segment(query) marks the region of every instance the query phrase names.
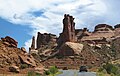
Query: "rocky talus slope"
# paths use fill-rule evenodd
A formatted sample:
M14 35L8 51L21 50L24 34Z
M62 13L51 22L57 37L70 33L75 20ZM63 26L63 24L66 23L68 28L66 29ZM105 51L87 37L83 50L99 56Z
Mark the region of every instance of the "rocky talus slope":
M37 66L41 66L42 68L42 66L36 59L35 60L33 56L27 53L24 47L18 48L17 49L17 44L18 42L12 38L8 36L4 37L6 38L1 38L0 43L0 68L10 68L12 65L12 68L16 68L20 69L22 67L20 66L27 65L27 68L32 68Z

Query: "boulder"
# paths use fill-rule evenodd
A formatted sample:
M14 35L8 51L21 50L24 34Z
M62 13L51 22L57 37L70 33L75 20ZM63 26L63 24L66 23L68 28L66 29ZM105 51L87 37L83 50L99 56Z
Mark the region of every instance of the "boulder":
M34 68L35 72L40 73L38 74L43 74L44 72L44 70L45 68L41 66L40 67L36 67Z
M93 64L95 64L95 62L93 61L90 62Z
M12 47L17 47L18 42L12 38L8 36L4 37L6 38L1 38L1 39L5 45Z
M27 53L25 48L23 47L21 47L21 51L25 53Z
M33 57L31 55L30 57L26 55L22 56L24 55L19 55L20 59L23 64L27 64L33 67L37 66L36 65L36 63Z
M19 67L18 67L14 65L15 66L10 66L9 68L10 72L20 73L18 72L20 72Z
M102 47L103 46L99 44L94 46L96 49L101 49Z
M80 55L83 48L83 44L70 42L68 42L64 43L60 48L59 53L61 55L73 56L74 55Z
M30 49L29 52L31 54L38 54L38 50L32 49Z

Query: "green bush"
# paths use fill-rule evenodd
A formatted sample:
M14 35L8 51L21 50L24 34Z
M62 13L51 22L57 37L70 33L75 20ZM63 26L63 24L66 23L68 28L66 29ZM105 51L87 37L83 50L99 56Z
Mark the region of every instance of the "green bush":
M108 74L112 74L112 73L116 75L118 71L118 69L115 65L108 63L105 65L103 65L103 67L107 72Z
M58 68L56 66L52 66L48 69L50 70L45 71L45 75L52 76L57 76L57 75L62 73L63 72L59 72Z
M40 74L33 71L29 71L27 75L28 76L42 76Z
M101 67L98 69L97 76L107 76L105 75L109 74L109 76L120 76L120 71L117 65L111 64L112 63L107 63L105 64Z
M102 67L98 69L98 72L103 72L104 68L103 69Z
M26 64L21 64L20 68L23 69L28 68L28 65Z

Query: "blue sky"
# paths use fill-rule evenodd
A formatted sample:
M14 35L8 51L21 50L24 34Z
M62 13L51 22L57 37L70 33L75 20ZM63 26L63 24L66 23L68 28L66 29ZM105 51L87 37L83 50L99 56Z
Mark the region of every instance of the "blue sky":
M86 27L90 29L91 30L93 30L94 26L101 23L105 23L113 26L120 23L120 14L119 16L120 11L119 7L120 3L120 0L0 0L0 29L1 27L0 33L0 37L10 36L17 40L19 44L18 43L18 47L24 46L27 49L27 51L31 44L31 40L32 36L37 36L37 32L46 33L44 32L56 34L58 36L59 34L62 30L62 22L63 16L66 12L68 15L68 13L74 17L75 17L76 28L82 28Z
M18 41L20 41L18 47L25 46L23 45L25 41L28 41L26 40L31 38L31 36L27 34L28 32L32 31L32 29L26 26L13 24L5 20L0 18L0 29L1 27L0 32L0 39L2 37L9 36L13 38Z

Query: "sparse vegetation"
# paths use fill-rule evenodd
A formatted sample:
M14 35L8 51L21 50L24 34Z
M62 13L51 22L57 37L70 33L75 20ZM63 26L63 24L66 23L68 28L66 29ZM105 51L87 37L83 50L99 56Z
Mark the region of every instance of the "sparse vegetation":
M28 65L26 64L21 64L20 68L23 69L28 68Z
M107 63L100 68L99 69L97 75L98 76L120 76L118 67L116 65L109 63Z
M33 71L29 71L27 75L28 76L42 76L38 73Z
M50 76L58 76L56 75L63 73L61 72L56 68L58 67L52 66L48 69L50 70L45 71L45 75Z
M105 65L103 65L103 68L108 72L106 73L110 74L112 73L116 75L118 70L118 69L115 65L108 63Z
M29 71L27 75L28 76L58 76L56 75L63 73L59 71L57 67L53 66L51 66L48 70L44 72L44 75L42 75L34 71Z

